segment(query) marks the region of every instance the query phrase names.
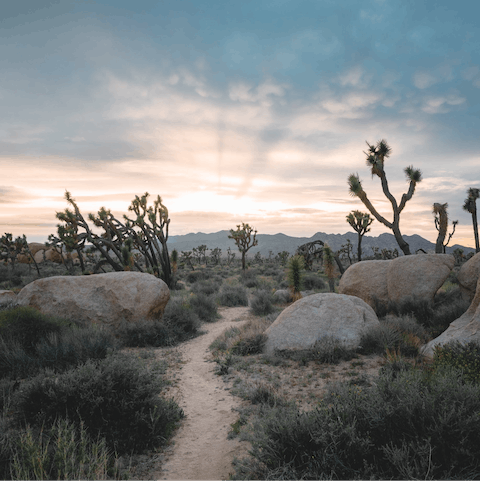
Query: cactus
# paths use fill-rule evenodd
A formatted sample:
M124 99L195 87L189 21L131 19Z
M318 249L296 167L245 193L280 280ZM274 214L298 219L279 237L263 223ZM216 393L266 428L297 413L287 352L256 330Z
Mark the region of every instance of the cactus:
M416 184L422 181L422 176L421 171L410 166L404 169L405 175L410 182L408 192L402 195L400 205L390 192L384 168L385 159L390 155L391 149L385 140L381 140L374 146L367 143L368 147L368 153L364 152L367 156L366 162L371 169L372 176L376 175L380 178L383 192L392 205L393 213L393 221L389 221L379 214L371 203L362 187L358 174L350 174L348 181L350 194L359 198L378 221L391 229L399 246L406 256L411 254L408 243L402 237L399 226L400 219L400 215L406 204L412 197L415 191Z
M237 225L237 230L231 229L228 238L233 239L239 250L242 255L242 268L245 272L246 266L246 254L251 247L258 245L258 242L256 238L257 232L254 228L248 225L249 224L242 223L242 225Z

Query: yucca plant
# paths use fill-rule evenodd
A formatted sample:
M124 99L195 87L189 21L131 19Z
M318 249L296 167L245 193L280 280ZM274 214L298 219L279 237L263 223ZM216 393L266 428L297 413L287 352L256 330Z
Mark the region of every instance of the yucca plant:
M291 289L294 301L300 299L302 296L300 291L303 287L303 279L305 264L303 256L299 255L294 255L288 262L288 275L289 288Z

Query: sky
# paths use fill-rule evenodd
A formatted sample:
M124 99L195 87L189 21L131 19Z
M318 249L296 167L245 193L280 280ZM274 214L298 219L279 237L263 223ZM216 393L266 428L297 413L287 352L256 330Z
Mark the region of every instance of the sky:
M170 235L226 230L246 221L260 233L310 237L317 232L338 233L353 232L345 218L354 209L368 212L359 199L349 195L347 180L350 173L358 173L369 198L380 213L391 221L392 208L365 162L366 140L371 144L385 138L393 151L384 165L389 185L398 202L409 188L403 170L410 165L422 170L423 178L401 215L400 228L404 235L418 234L434 242L437 236L432 213L432 203L448 203L449 219L459 221L452 243L474 247L471 215L462 209L468 187L480 187L480 1L345 0L18 0L2 4L0 19L0 234L26 235L29 241L43 241L57 229L56 213L68 207L63 195L69 190L84 216L105 206L121 218L136 195L161 196L170 213ZM369 236L391 231L375 220Z

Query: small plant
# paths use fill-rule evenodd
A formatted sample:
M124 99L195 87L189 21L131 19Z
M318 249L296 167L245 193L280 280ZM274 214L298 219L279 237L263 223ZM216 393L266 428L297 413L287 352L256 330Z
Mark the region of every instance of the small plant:
M319 275L312 273L308 273L304 275L303 280L303 284L305 289L307 290L311 290L315 289L322 290L326 288L326 285L324 281Z
M262 316L272 313L275 309L273 305L273 297L271 292L266 290L256 290L253 295L253 298L251 302L251 309L255 315Z
M434 352L434 360L433 365L434 369L438 369L440 367L449 366L463 371L465 380L475 383L480 383L480 343L472 341L466 344L462 344L459 342L453 342L440 346L436 346Z
M217 309L217 305L213 296L212 295L208 296L200 293L192 296L189 300L189 303L191 308L196 315L203 321L209 322L213 322L217 320L219 316Z
M305 264L303 256L295 255L289 259L288 264L288 273L287 275L289 283L289 286L292 291L293 296L295 301L296 300L302 297L300 292L303 288L303 280Z
M242 286L223 285L218 296L218 301L220 305L229 307L242 306L248 306L248 298L246 289Z

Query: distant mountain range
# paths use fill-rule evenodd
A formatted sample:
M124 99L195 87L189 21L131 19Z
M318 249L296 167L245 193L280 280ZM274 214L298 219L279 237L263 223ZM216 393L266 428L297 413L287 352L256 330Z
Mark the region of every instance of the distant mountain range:
M248 250L248 257L252 257L259 251L263 257L268 257L270 250L274 255L285 250L293 255L299 245L318 240L327 242L334 251L340 249L342 245L347 243L348 238L353 245L354 252L356 252L358 235L354 232L343 234L329 234L318 232L311 237L292 237L281 233L273 235L257 234L258 245ZM195 247L206 245L209 250L217 247L222 249L222 256L226 256L226 250L230 247L233 252L239 252L233 240L228 238L230 230L223 230L218 232L209 234L201 233L193 233L176 236L170 236L167 244L170 251L175 249L180 253L184 251L190 251ZM403 255L393 235L388 233L384 233L376 237L364 236L362 242L362 250L365 256L373 255L372 247L392 249L398 248L399 254ZM435 253L435 244L417 235L408 236L404 235L404 239L409 245L412 253L421 248L428 253ZM473 248L465 247L456 244L446 249L447 253L451 253L457 248L463 249L464 253L475 252Z

